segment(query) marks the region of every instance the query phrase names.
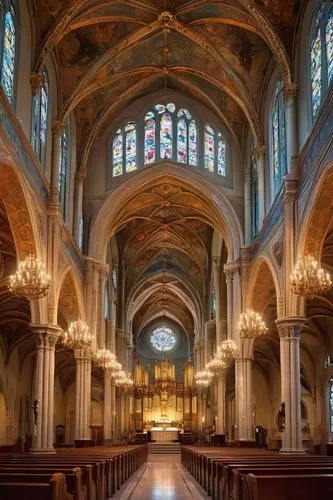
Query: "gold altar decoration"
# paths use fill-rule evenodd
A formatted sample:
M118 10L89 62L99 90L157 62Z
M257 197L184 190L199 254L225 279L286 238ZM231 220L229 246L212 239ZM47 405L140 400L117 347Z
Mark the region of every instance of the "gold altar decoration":
M312 298L316 295L322 294L332 287L332 281L329 273L325 272L319 265L318 261L311 255L306 255L305 257L300 259L296 264L290 278L291 289L294 294L310 298Z

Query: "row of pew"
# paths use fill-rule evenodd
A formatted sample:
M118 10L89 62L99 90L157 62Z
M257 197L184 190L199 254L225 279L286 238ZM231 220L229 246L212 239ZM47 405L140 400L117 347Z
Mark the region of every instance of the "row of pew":
M24 454L0 455L0 496L1 500L31 499L36 500L105 500L111 497L132 474L147 460L148 450L147 445L132 446L123 446L118 448L102 447L79 449L58 450L56 454L46 455Z
M265 450L224 448L223 451L210 448L201 448L194 446L182 446L181 455L182 463L199 483L214 500L333 500L333 457L304 455L298 456L280 455Z

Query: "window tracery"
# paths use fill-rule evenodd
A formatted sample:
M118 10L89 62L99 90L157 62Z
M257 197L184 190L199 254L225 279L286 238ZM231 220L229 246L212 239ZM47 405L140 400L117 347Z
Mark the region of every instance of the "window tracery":
M276 194L280 188L281 182L286 172L286 140L285 117L285 107L282 89L282 82L280 79L277 83L275 88L273 104L271 120L272 134L272 162L274 186L274 193Z
M32 136L32 146L41 164L45 166L46 141L47 135L48 106L49 92L48 75L45 67L42 73L42 84L35 94L33 100L33 113Z
M152 348L157 351L161 352L165 352L170 351L176 347L177 343L177 336L175 332L170 328L166 326L161 326L154 329L149 336L149 341Z
M2 28L1 39L1 84L7 96L8 99L12 104L14 101L15 79L16 75L16 59L17 31L15 5L14 2L7 0L8 1L3 0L0 4L1 10L1 24Z
M317 114L325 94L333 78L333 8L328 4L323 4L316 12L313 21L312 30L312 34L310 42L310 65L311 87L311 101L312 117L314 118Z
M66 206L67 198L68 181L69 169L69 125L67 120L61 137L61 152L59 169L58 180L59 201L60 203L62 215L65 221L66 216L67 204Z
M205 124L202 132L196 120L188 109L178 108L173 102L165 104L157 104L147 111L143 119L141 132L140 122L132 121L117 129L113 136L112 143L112 176L116 177L128 172L136 170L140 164L148 165L160 160L169 160L192 166L198 166L199 160L199 151L202 150L203 160L203 168L209 171L214 172L223 177L227 175L226 162L226 142L222 134L210 124ZM144 142L141 148L141 136ZM139 152L143 152L141 161Z

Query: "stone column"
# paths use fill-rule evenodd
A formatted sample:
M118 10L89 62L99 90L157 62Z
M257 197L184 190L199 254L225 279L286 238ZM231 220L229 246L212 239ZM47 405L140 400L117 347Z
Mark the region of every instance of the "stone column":
M238 439L242 441L254 441L252 418L252 363L253 357L249 355L245 357L236 358L235 363L235 371L236 379L235 377L236 397L236 414L238 434Z
M213 257L213 278L215 290L216 302L216 318L215 316L216 324L216 340L217 346L221 342L223 338L222 325L222 307L221 286L222 282L221 281L221 269L218 257Z
M64 128L64 123L61 121L54 121L52 125L52 151L51 174L51 205L59 205L58 179L61 154L61 141L62 135Z
M106 336L105 313L105 287L107 272L106 266L102 266L99 271L98 285L99 293L99 304L98 323L99 343L99 348L105 348L106 342Z
M232 263L227 263L224 267L226 277L227 291L227 332L228 338L233 338L233 285L234 271L234 267Z
M33 441L32 453L54 453L53 442L53 436L54 432L53 423L54 395L55 350L55 346L61 332L60 327L53 325L31 325L36 337L37 356L36 361L35 383L34 398L37 402L38 406L37 413L37 424L35 428L35 433Z
M256 160L257 164L258 180L258 193L259 215L259 231L262 227L265 216L265 156L265 146L259 145L254 148L254 153Z
M120 433L123 435L125 432L125 419L126 421L125 414L125 407L126 409L125 400L125 395L123 391L121 391L120 400Z
M300 375L300 341L301 331L307 319L301 316L294 317L288 317L280 318L275 321L279 332L280 342L281 383L281 402L285 404L285 428L282 434L282 448L279 453L290 454L305 454L305 450L302 449L301 428L301 398Z
M294 177L298 177L298 167L297 163L298 153L298 143L297 120L297 85L294 83L290 83L282 89L285 101L285 110L286 132L286 144L287 166L287 172Z
M89 427L90 423L90 411L91 389L91 359L89 350L79 349L75 349L74 354L76 361L76 398L75 439L83 440L86 439L90 439L90 431Z
M109 441L112 437L112 383L111 370L105 368L104 373L104 423L103 421L104 427L104 439Z
M225 394L226 390L225 379L225 373L223 373L218 375L217 380L217 408L216 431L217 434L225 434Z

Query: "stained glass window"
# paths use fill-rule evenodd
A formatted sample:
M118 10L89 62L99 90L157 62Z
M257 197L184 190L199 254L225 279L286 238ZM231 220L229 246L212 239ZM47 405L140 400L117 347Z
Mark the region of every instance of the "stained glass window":
M273 168L274 190L275 194L279 190L281 182L286 172L286 144L285 121L285 109L284 100L282 92L282 83L280 79L276 85L272 113L272 160Z
M69 165L69 131L68 122L66 122L62 135L61 140L61 150L59 170L58 178L58 182L59 200L63 217L65 220L66 216L66 209L68 181Z
M226 172L226 148L225 143L221 135L222 134L219 134L218 147L218 170L217 170L219 175L225 176Z
M187 129L187 124L184 118L180 118L177 125L177 161L181 163L187 163Z
M196 121L192 120L189 125L189 164L195 166L197 165L197 130Z
M177 343L177 336L175 332L170 328L166 326L162 326L153 330L149 337L149 341L154 350L162 352L170 351L176 347Z
M332 433L333 435L333 378L332 376L330 380L329 391L329 406L330 424L330 433Z
M329 85L332 81L333 75L333 8L329 13L326 26L326 51L327 67L327 71Z
M79 229L79 247L82 253L83 253L84 247L84 218L82 214L80 218Z
M15 73L16 51L16 21L14 5L10 2L5 4L9 7L5 7L3 23L4 28L3 32L2 45L1 75L1 82L8 99L12 104L14 101Z
M189 120L191 120L192 116L190 112L186 109L182 108L178 111L177 116L177 117L181 118L180 117L184 116Z
M46 141L47 135L48 102L49 89L48 88L48 76L45 68L42 73L42 85L35 94L33 100L33 113L32 136L32 146L41 164L45 166Z
M211 297L211 319L215 319L216 315L216 293L215 286L212 290Z
M317 11L314 17L312 29L312 33L310 47L310 64L311 86L311 97L312 117L316 116L327 90L333 79L333 10L330 2L324 2Z
M206 169L212 172L214 172L215 155L215 132L213 128L206 124L205 129L205 135L204 139L205 145L204 144L205 151L205 155L204 153L205 159L204 158L205 167Z
M160 122L160 159L172 159L172 128L173 124L170 112L164 112L161 117Z
M134 122L128 122L125 127L125 136L126 158L126 172L130 172L136 170L136 126Z
M112 155L113 171L113 175L114 177L122 174L123 172L123 137L122 130L118 129L115 134L113 139L112 148Z
M155 161L155 114L151 111L146 114L145 119L145 133L144 156L144 163L147 164L151 163Z

